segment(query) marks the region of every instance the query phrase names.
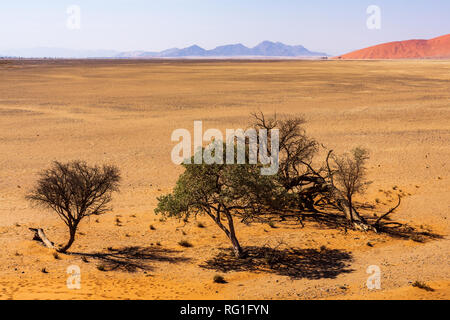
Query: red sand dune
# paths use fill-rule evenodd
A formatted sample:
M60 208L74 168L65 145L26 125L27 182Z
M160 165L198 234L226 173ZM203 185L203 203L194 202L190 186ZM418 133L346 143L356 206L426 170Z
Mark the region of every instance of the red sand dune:
M335 58L340 59L398 59L431 58L450 58L450 34L449 34L429 40L412 40L392 42L378 45L355 51Z

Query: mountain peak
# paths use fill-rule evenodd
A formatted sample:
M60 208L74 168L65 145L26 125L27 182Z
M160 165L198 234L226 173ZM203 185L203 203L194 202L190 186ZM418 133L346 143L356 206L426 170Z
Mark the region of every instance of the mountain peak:
M185 49L198 49L205 50L199 46L195 44Z
M259 45L266 45L270 44L268 45L272 44L276 44L277 43L272 41L266 40L262 41ZM276 42L279 43L281 42Z

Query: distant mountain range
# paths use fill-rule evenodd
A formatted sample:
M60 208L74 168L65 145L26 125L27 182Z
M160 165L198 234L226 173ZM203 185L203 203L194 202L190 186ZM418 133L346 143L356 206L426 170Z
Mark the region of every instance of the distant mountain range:
M121 52L110 50L78 50L72 49L43 47L23 49L4 50L0 53L0 57L35 58L137 58L186 58L193 57L197 58L208 57L288 57L328 57L328 54L320 52L313 52L300 45L294 46L284 44L280 42L275 42L265 41L250 49L242 44L223 45L211 50L206 50L196 45L181 49L175 48L157 52L137 51Z
M335 58L340 59L421 59L425 58L446 59L450 58L450 34L448 34L443 36L428 40L412 40L391 42L378 45L355 51Z
M331 57L327 54L322 52L313 52L300 45L293 46L284 44L280 42L265 41L252 48L249 48L242 44L235 44L219 46L211 50L207 50L195 45L183 49L175 48L157 52L139 51L121 52L110 50L81 50L43 47L37 48L9 50L4 50L0 52L0 57L21 58L139 58L145 59L158 58L230 58L235 57L262 58L266 57L283 58L310 58ZM428 40L412 40L391 42L369 47L336 57L333 59L420 59L425 58L446 59L450 59L450 33L443 36Z
M330 55L320 52L313 52L300 45L294 46L284 44L280 42L275 42L265 41L250 49L242 44L223 45L211 50L206 50L196 45L181 49L175 48L166 50L159 52L147 52L143 51L127 52L120 53L115 57L122 58L172 58L195 57L326 57Z

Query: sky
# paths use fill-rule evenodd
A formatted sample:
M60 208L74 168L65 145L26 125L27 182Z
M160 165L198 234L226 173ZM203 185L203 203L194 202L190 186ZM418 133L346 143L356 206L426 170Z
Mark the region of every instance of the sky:
M211 49L219 45L239 43L252 47L265 40L278 41L292 45L303 45L310 50L337 55L372 45L390 41L413 39L427 39L450 33L450 0L444 0L255 0L72 0L0 0L0 51L9 49L49 47L89 50L99 50L132 51L136 50L157 51L177 47L181 48L196 44L206 49ZM366 22L372 14L367 14L367 8L373 4L380 8L380 29L369 29ZM79 20L66 12L72 4L80 8ZM79 21L79 28L74 28L73 21ZM67 27L68 19L72 22L72 28Z

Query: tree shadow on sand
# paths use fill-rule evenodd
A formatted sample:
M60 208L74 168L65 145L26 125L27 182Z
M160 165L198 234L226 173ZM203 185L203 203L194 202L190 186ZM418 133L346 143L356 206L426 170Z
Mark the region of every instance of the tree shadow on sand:
M104 271L117 271L117 270L129 272L135 272L139 270L149 271L154 269L150 264L152 262L158 262L177 263L189 261L189 258L175 256L179 251L157 247L144 247L132 246L134 247L113 248L109 248L108 252L88 253L73 253L73 255L78 255L83 257L95 259L101 261Z
M242 271L261 272L265 272L289 277L293 279L300 279L304 278L309 279L335 278L340 274L353 272L353 270L347 268L352 260L351 254L345 251L322 248L321 250L309 249L275 249L267 247L245 247L246 257L242 259L236 258L233 254L231 249L221 249L221 252L215 257L205 262L200 267L221 272Z
M386 216L382 221L373 213L376 213L374 206L368 206L358 205L358 209L364 210L364 218L367 220L368 224L376 227L377 233L384 234L397 239L411 240L422 243L434 240L442 239L445 237L430 230L418 230L420 229L407 224L391 220L391 218ZM294 211L290 214L275 216L270 216L263 222L279 222L285 225L295 227L299 225L303 227L305 226L305 222L311 221L317 223L322 228L343 230L345 231L353 229L352 225L342 214L326 211L318 211L311 213L296 212Z

